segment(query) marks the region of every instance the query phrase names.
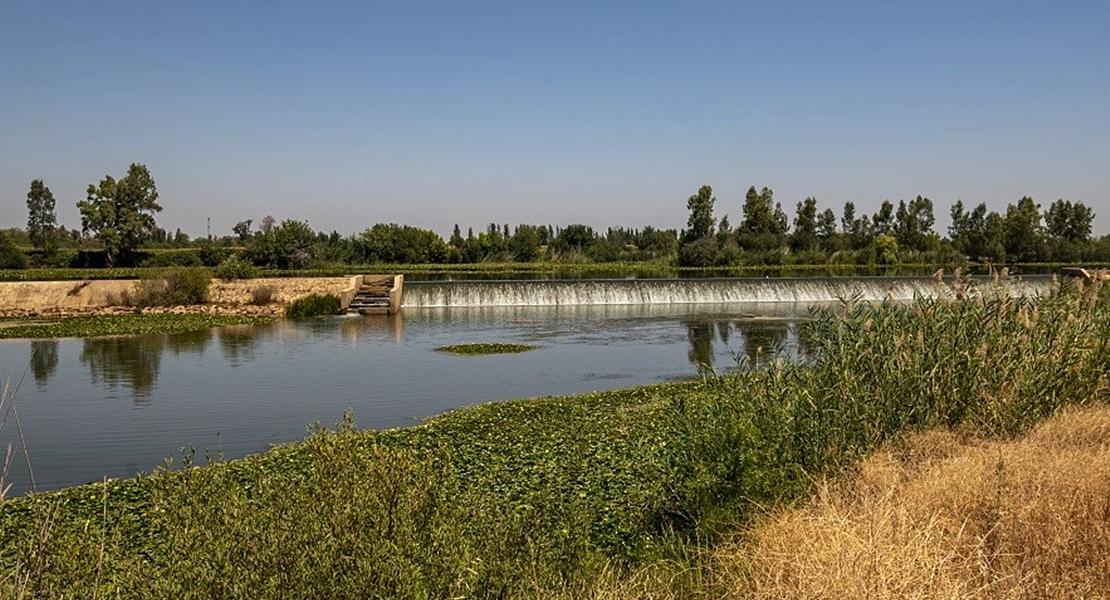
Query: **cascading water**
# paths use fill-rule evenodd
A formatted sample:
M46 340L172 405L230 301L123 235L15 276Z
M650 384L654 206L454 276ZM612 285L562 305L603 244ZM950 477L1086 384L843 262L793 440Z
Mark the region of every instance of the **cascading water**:
M954 292L950 279L940 283L934 277L825 277L821 278L736 278L700 279L549 280L406 282L404 290L404 306L411 307L563 306L683 304L781 303L807 304L825 303L852 298L871 301L887 299L904 302L917 297L953 296ZM1019 295L1045 295L1054 285L1052 276L1032 276L1023 278L1010 278L1003 284ZM991 283L979 282L972 285L981 290Z

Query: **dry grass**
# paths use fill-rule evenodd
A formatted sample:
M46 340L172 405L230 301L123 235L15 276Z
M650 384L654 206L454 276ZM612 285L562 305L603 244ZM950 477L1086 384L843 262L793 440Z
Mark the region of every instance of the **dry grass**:
M1110 598L1110 409L1102 407L1071 411L1050 420L1019 440L1004 442L964 439L953 433L935 431L914 435L868 458L849 482L823 484L811 505L784 513L723 552L722 564L732 577L735 596L757 598L989 598Z

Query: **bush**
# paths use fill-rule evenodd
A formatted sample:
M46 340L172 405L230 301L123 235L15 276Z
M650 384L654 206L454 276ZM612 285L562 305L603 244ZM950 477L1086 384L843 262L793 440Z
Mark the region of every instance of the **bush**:
M208 269L193 267L175 267L163 271L159 276L142 280L138 284L133 301L136 306L167 306L205 304L208 300L208 288L213 274Z
M261 286L252 290L250 304L258 306L265 305L273 303L275 301L276 291L273 286Z
M8 235L0 233L0 269L26 269L28 265L28 261L26 256L14 243Z
M292 302L286 309L286 316L293 319L303 319L338 314L340 309L340 302L338 297L331 295L312 294L308 296L300 298Z
M214 272L215 276L227 281L256 278L259 274L259 269L249 262L236 255L233 255L226 258L215 267Z

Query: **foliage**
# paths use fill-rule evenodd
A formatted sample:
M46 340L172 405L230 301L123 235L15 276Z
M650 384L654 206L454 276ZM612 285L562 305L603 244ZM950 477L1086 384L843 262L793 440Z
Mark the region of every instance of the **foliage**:
M440 352L463 355L483 355L513 353L521 353L539 349L540 346L524 344L494 343L467 343L436 347L435 351Z
M276 294L275 288L271 286L260 286L252 289L250 303L259 306L270 304L275 302Z
M199 254L195 249L187 248L183 249L164 250L155 252L150 252L147 257L141 263L141 267L148 268L185 267L195 267L202 266L202 262Z
M230 281L242 279L250 279L258 277L260 272L253 264L233 254L222 261L212 270L215 276L225 281Z
M712 188L706 184L699 188L698 192L687 200L687 208L690 212L686 229L683 234L683 241L692 242L712 234L716 223L713 214L713 206L716 199L712 195Z
M28 338L33 339L84 338L106 336L118 336L183 333L231 325L258 324L268 322L271 318L222 315L198 314L124 314L107 316L74 317L61 319L42 319L10 321L8 326L0 328L0 339Z
M9 236L4 232L0 232L0 269L12 269L19 270L26 269L28 265L27 258L19 248L17 248Z
M292 319L304 319L338 314L340 310L340 299L332 295L312 294L292 301L286 309L286 316Z
M191 267L171 267L152 277L143 278L137 286L132 304L139 307L188 305L205 304L208 300L208 289L213 275L207 268Z
M715 264L718 248L717 239L712 236L707 236L700 239L681 245L679 251L679 265L685 267L706 267Z
M57 248L57 222L55 208L55 199L50 189L46 187L42 179L34 179L31 184L27 197L28 218L27 225L28 238L32 245L41 250L49 257Z
M285 219L280 225L276 226L264 224L263 229L250 238L246 250L246 255L255 265L280 268L280 269L303 268L314 258L316 247L316 235L306 222Z
M440 236L434 232L405 225L390 224L377 224L363 232L356 241L356 245L359 258L367 263L428 263L443 262L447 254L447 246Z
M82 219L82 229L95 235L106 248L108 266L133 264L133 253L146 238L150 236L155 227L154 213L161 211L162 207L157 204L158 194L154 181L146 167L140 164L131 164L126 176L117 181L108 175L97 185L89 185L86 200L77 203Z

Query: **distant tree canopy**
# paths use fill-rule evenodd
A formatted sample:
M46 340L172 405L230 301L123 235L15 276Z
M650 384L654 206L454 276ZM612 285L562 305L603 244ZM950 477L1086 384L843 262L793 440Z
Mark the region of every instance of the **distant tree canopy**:
M154 213L162 211L162 207L157 203L158 193L154 181L146 167L140 164L131 164L126 176L117 181L108 175L97 185L88 185L87 200L77 202L81 215L83 232L91 233L104 244L108 266L120 266L134 264L134 252L152 233L156 227Z
M972 262L999 264L1061 262L1110 263L1110 234L1092 239L1093 211L1083 203L1060 198L1044 209L1030 197L1022 197L1000 213L989 210L984 202L970 209L960 200L951 206L947 238L935 232L934 201L920 194L909 200L883 200L873 214L863 214L852 200L844 203L840 216L811 196L793 204L791 219L768 187L750 186L742 199L738 218L716 217L717 200L711 185L702 185L685 201L689 216L682 232L673 229L610 227L600 231L580 222L562 226L490 222L482 231L468 228L465 236L457 223L446 241L434 231L393 223L378 223L353 236L313 231L307 222L264 215L258 222L243 219L230 228L233 235L193 238L180 229L170 231L157 226L154 215L161 211L155 182L145 165L133 164L119 181L108 175L96 185L88 185L86 199L77 203L82 221L82 232L57 226L54 195L41 179L32 180L27 196L28 218L26 230L15 228L0 233L0 267L22 268L29 264L82 267L119 266L216 266L234 258L229 264L284 269L331 269L341 265L552 261L557 263L651 261L660 266L717 267L804 265L960 265Z
M306 222L287 219L277 226L272 226L255 234L247 243L246 252L249 259L256 265L286 269L295 268L302 268L308 265L315 255L316 234Z
M359 258L362 262L369 263L419 264L444 262L447 256L447 245L439 235L432 231L409 226L390 223L391 224L377 224L361 233L356 239L356 246Z

